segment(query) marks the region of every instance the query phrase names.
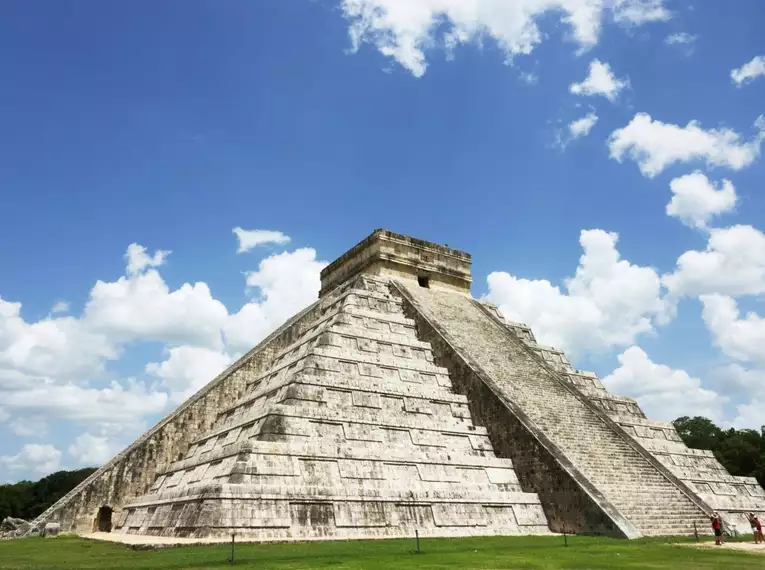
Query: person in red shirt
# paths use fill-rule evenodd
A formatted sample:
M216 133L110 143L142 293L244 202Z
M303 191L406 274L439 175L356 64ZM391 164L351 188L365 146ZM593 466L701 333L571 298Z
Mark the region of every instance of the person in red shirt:
M751 526L754 538L755 544L762 543L763 541L762 524L759 518L751 511L747 516Z
M722 529L721 520L718 513L716 511L711 518L710 518L715 537L715 545L723 545L722 533Z

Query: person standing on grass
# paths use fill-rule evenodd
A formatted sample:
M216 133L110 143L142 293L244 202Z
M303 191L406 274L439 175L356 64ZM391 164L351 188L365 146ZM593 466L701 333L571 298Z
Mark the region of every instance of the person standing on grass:
M722 533L722 529L721 520L718 513L714 512L712 517L710 517L711 522L715 537L715 545L723 545Z
M747 517L751 526L755 544L762 543L763 541L762 524L759 518L752 512L747 515Z

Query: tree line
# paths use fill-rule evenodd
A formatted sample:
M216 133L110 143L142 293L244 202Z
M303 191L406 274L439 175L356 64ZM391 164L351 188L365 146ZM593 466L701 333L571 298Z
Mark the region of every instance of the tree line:
M43 512L97 469L93 468L85 468L80 470L70 471L60 471L47 476L35 482L26 481L10 484L0 485L0 520L8 517L21 518L30 521Z
M740 430L732 428L724 429L717 426L710 420L701 416L693 417L684 416L676 419L673 423L679 435L688 447L711 450L723 466L733 475L755 477L761 486L765 487L765 425L759 431L746 429ZM60 471L47 476L37 482L23 481L13 484L0 485L0 520L8 516L32 520L96 470L94 468L86 468L74 471Z

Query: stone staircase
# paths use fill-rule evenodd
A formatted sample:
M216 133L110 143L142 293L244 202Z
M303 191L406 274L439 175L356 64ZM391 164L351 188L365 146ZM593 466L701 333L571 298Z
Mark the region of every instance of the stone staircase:
M628 521L628 525L621 524L627 536L634 535L630 525L641 535L688 535L694 533L694 522L701 533L710 525L703 505L692 499L666 469L636 447L617 425L595 408L588 399L537 360L529 349L476 301L465 295L440 292L397 281L396 287L437 331L442 333L454 350L479 367L492 382L499 396L519 408L533 425L551 441L560 460L574 467L569 469L574 478L589 482L603 496L594 498L606 507L611 506Z

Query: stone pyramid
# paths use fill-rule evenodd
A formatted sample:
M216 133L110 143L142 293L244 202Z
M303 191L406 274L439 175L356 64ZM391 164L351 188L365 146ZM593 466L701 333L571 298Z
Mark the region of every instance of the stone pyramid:
M323 270L320 300L297 315L38 518L37 522L56 521L69 531L228 539L232 531L245 541L412 536L416 529L423 536L573 532L628 537L705 532L713 508L723 512L728 522L736 522L744 511L765 509L765 491L752 479L730 476L708 451L686 449L670 424L648 421L634 400L608 394L594 375L574 370L560 351L538 345L527 326L505 321L495 307L470 297L470 255L456 250L379 229Z
M447 370L435 365L429 345L417 339L413 323L403 315L402 303L391 296L386 283L370 277L359 277L329 294L308 319L292 343L276 354L271 368L247 381L246 393L221 414L215 428L193 442L182 460L173 463L157 478L149 494L127 504L116 529L131 533L189 536L236 532L241 536L260 539L383 536L412 536L416 527L423 534L456 535L477 532L491 533L546 532L548 526L537 494L522 491L509 459L495 457L485 429L472 425L466 397L453 392Z

